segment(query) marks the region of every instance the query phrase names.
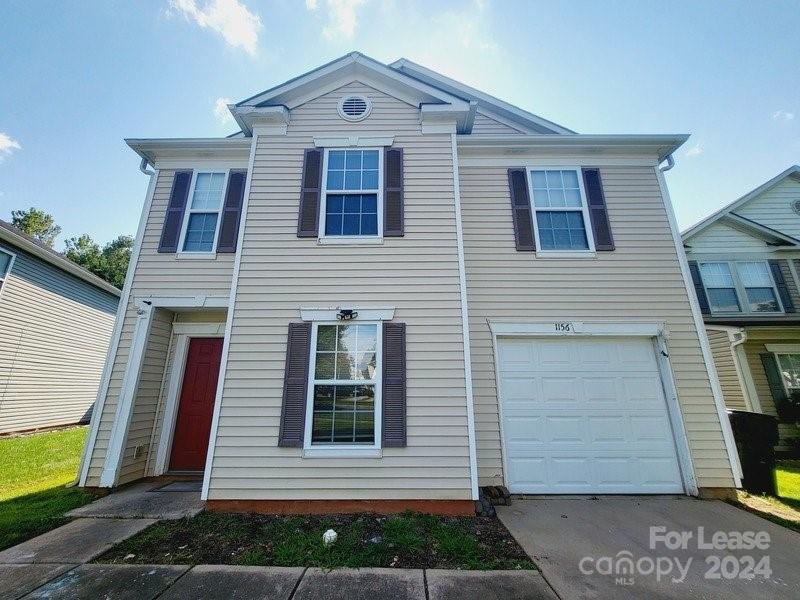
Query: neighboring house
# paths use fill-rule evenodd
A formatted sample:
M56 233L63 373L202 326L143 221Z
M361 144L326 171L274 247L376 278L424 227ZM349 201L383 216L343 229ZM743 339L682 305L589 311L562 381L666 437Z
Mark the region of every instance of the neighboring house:
M118 289L80 267L60 254L34 240L6 222L0 220L0 434L88 422L97 393L104 362L108 349L120 294Z
M731 409L761 412L779 417L780 439L778 452L798 454L800 441L799 415L787 400L791 394L800 394L800 301L798 271L800 267L800 166L795 165L687 230L682 235L727 407Z
M127 140L146 166L154 167L81 474L82 486L113 486L169 471L192 471L203 475L202 497L213 507L276 511L417 509L471 513L480 486L505 485L515 493L727 493L739 483L738 459L662 173L658 167L687 137L679 135L581 135L405 60L387 65L355 52L229 107L242 132L227 138Z

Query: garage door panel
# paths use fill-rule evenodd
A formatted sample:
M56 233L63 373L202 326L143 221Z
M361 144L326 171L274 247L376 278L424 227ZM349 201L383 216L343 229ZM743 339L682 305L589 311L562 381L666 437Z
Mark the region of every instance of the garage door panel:
M525 493L681 493L683 489L668 412L652 343L647 339L567 338L500 340L498 345L504 444L507 469L507 483L512 492ZM514 361L511 367L501 361L508 356Z

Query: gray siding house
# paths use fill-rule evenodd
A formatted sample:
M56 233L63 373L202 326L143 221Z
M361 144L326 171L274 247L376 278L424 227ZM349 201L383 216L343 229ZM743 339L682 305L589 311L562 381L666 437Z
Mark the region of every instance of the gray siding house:
M726 405L729 409L761 412L778 418L780 438L777 451L797 457L800 451L800 285L800 166L794 165L685 231L683 238Z
M194 472L202 482L201 496L213 508L289 512L411 509L462 514L472 512L481 486L506 485L512 493L647 493L728 494L739 484L739 466L709 347L660 165L687 139L685 135L582 135L404 59L387 65L356 52L230 106L241 131L227 138L128 139L151 179L81 470L80 485L110 487L168 472Z
M110 339L120 294L119 290L50 249L41 245L6 222L0 221L0 434L86 422L90 417Z

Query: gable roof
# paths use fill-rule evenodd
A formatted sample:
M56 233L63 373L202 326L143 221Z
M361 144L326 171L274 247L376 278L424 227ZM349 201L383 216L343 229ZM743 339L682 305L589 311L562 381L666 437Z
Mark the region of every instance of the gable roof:
M377 83L385 86L400 98L417 106L430 104L447 105L458 116L458 133L470 133L475 112L478 107L490 114L509 121L526 133L537 134L570 134L575 132L417 64L407 59L401 59L388 66L359 52L352 52L346 55L228 107L245 135L249 135L251 129L247 116L257 109L280 106L292 108L316 95L330 91L348 75L360 76L365 79L364 83Z
M474 102L480 107L491 113L495 113L519 125L529 133L552 134L574 134L575 132L560 125L471 87L443 75L402 57L389 66L412 77L470 101Z
M122 293L119 289L68 259L62 254L43 244L7 222L0 220L0 241L5 241L10 245L21 249L29 253L59 269L77 277L82 280L119 298Z
M736 210L747 202L773 188L790 176L800 182L800 165L793 165L765 183L703 219L683 232L682 237L684 241L702 231L720 219L733 215L732 219L746 227L748 224L758 226L754 229L768 234L765 230L797 242L798 240L751 220L735 214Z

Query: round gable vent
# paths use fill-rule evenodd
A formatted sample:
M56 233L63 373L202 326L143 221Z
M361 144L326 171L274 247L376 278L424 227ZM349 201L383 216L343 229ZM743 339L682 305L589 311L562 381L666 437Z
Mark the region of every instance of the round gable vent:
M794 212L800 215L800 199L792 201L791 205Z
M339 101L338 108L339 115L343 118L349 121L359 121L366 118L369 114L371 110L371 102L367 97L355 96L345 96Z

